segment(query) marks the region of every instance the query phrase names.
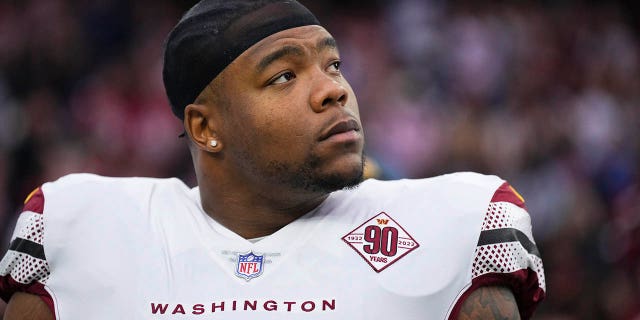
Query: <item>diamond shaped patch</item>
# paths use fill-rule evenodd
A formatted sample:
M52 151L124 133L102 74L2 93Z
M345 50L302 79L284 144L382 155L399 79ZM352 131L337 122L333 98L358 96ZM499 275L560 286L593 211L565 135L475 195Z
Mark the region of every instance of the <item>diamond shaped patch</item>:
M409 235L402 226L401 226L385 212L381 212L358 227L343 237L341 238L357 252L361 255L364 260L378 273L382 271L419 246L418 242Z

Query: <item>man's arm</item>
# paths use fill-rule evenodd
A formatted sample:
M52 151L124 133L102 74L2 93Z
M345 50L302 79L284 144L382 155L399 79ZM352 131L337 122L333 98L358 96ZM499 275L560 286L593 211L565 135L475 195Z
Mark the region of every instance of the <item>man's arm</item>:
M9 302L5 311L4 320L55 320L55 318L45 302L39 297L35 295L19 292L14 294Z
M50 274L49 266L44 253L44 194L41 188L37 188L27 196L22 212L18 218L9 248L0 263L0 297L9 300L5 310L3 320L47 320L55 318L48 304L43 299L51 300L49 294L45 289L46 280Z
M486 210L474 255L471 261L471 282L469 291L463 293L467 298L458 300L452 311L452 316L459 319L530 319L539 303L544 299L546 290L543 265L540 253L534 241L530 217L523 199L506 181L495 191Z
M511 290L505 287L497 286L490 286L486 287L480 287L470 294L465 301L464 301L458 317L459 320L490 320L494 319L507 320L520 320L519 310L513 294Z

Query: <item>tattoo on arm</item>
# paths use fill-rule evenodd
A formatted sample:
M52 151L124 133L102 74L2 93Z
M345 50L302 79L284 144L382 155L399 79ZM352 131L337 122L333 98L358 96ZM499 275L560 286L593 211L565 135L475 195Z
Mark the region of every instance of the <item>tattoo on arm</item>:
M55 318L49 308L41 298L35 295L20 292L16 292L11 298L6 308L3 320L54 320Z
M463 320L497 319L504 320L520 320L519 310L513 294L510 289L504 287L490 286L488 287L481 287L472 292L463 303L458 319Z

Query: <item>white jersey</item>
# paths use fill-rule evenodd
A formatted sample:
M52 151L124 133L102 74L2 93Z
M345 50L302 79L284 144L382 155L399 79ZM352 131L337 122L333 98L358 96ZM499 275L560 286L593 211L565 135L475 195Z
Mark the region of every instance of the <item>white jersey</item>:
M190 189L178 179L109 178L86 174L74 174L44 185L30 196L20 217L8 252L0 263L0 297L6 300L17 290L40 295L60 320L91 319L446 319L456 316L464 297L481 285L507 285L513 290L524 318L528 318L544 295L545 286L542 263L531 233L531 224L522 199L508 184L496 177L469 173L458 173L428 179L388 181L367 180L355 189L334 192L317 208L271 235L256 241L248 241L211 219L202 209L198 188Z

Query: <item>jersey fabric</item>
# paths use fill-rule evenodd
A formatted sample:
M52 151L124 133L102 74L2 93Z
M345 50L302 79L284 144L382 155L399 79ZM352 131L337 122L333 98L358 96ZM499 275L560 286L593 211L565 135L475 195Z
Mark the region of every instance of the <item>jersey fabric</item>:
M30 196L18 221L9 250L0 263L0 297L7 301L16 290L40 295L60 320L87 319L455 319L466 296L476 288L485 285L507 285L513 290L523 318L529 318L545 294L543 266L531 232L531 223L522 199L507 183L497 177L470 173L457 173L427 179L387 181L367 180L357 188L333 192L320 206L271 235L254 241L244 239L209 217L202 209L198 187L190 189L178 179L110 178L87 174L73 174L44 185Z

